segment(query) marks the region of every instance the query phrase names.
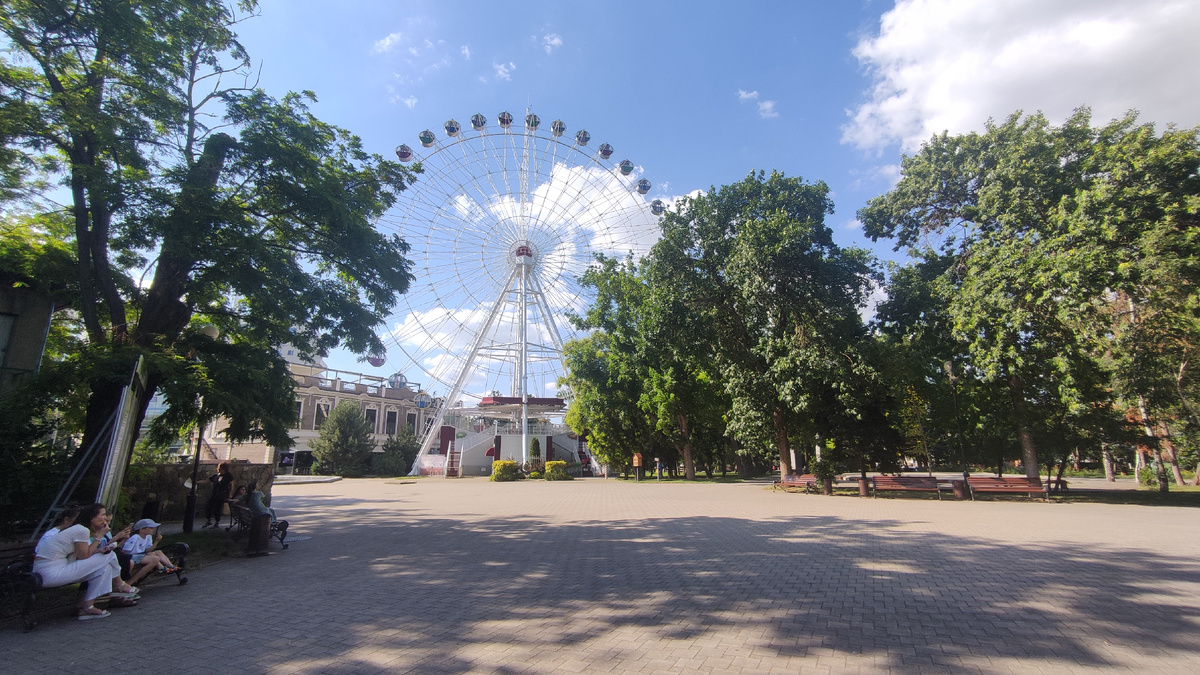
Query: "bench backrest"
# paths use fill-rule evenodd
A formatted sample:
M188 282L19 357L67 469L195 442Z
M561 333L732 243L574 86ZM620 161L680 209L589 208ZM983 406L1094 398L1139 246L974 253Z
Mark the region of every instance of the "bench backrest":
M973 487L1011 487L1022 488L1031 487L1040 489L1042 485L1040 478L1031 478L1022 476L1018 477L977 477L973 476L968 478L969 484Z
M938 486L936 477L903 476L899 477L889 476L875 476L874 483L877 489L881 488L885 489L890 488L925 488L936 489Z
M23 568L32 566L36 544L31 542L0 548L0 570L7 570L11 567L16 567Z
M781 482L786 483L798 483L800 484L812 482L816 482L817 480L816 476L812 474L804 474L802 475L790 474L783 477Z

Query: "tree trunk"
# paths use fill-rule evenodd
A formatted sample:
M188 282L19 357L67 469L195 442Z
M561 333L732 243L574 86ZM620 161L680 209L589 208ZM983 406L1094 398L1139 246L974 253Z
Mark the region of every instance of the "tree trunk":
M1032 434L1028 424L1027 405L1024 397L1022 380L1014 373L1010 373L1009 380L1009 389L1017 432L1022 451L1022 460L1027 478L1039 478L1039 469L1036 450Z
M785 414L781 407L776 406L773 415L773 420L776 433L777 445L780 461L780 475L785 476L792 473L792 469L790 461L790 454L787 433L787 424Z
M688 480L695 480L695 471L692 453L692 447L690 431L686 414L680 413L678 419L682 436L684 441L681 450L684 463L685 478Z
M1171 434L1169 426L1164 421L1159 425L1163 432L1162 439L1163 452L1165 453L1167 460L1171 467L1176 484L1181 487L1186 485L1180 469L1177 462Z
M1108 449L1106 443L1102 443L1102 456L1105 473L1105 477L1108 482L1115 482L1114 464L1112 454Z
M1153 429L1147 410L1144 397L1139 395L1138 402L1138 407L1143 427L1144 432L1153 444L1150 449L1153 455L1157 481L1158 481L1158 491L1164 493L1169 492L1169 487L1160 449L1157 442L1157 437Z

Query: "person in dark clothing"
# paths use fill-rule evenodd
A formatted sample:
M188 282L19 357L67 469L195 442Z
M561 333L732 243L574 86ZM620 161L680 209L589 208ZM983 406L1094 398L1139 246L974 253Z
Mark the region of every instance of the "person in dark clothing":
M206 512L206 522L202 528L219 526L225 503L229 499L232 492L234 479L228 462L220 462L217 468L217 473L213 474L209 479L213 486L213 490L208 502Z

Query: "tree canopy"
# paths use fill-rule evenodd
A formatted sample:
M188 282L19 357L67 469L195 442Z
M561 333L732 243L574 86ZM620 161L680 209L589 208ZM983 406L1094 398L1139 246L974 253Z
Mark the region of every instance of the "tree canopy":
M85 385L90 392L84 442L91 442L108 418L137 356L149 357L151 387L165 390L170 407L163 425L222 415L229 418L232 441L260 437L279 447L290 446L291 379L276 349L287 342L306 358L321 355L339 344L363 355L383 349L374 331L411 279L404 241L375 231L374 222L415 178L414 171L365 151L356 135L316 119L309 107L317 98L310 91L274 98L254 86L249 57L236 38L236 26L257 4L248 0L233 6L219 1L129 3L118 0L52 3L15 0L0 14L0 30L8 48L0 61L0 128L7 149L51 170L70 191L74 278L70 305L80 317L90 358ZM219 340L204 339L197 328L211 323L221 331ZM20 177L23 164L8 162L5 177Z

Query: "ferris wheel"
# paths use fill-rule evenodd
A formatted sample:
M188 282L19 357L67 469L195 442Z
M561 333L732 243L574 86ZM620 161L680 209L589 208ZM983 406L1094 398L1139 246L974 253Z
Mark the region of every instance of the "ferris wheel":
M415 280L388 322L386 365L400 376L419 379L444 400L425 434L421 455L428 451L447 408L488 395L528 398L557 396L564 344L579 335L567 316L584 313L592 298L578 279L595 261L595 252L620 257L645 254L658 238L657 218L664 210L663 202L645 197L652 185L629 159L614 161L617 152L607 143L593 145L587 130L569 131L561 119L544 126L538 116L528 111L522 123L505 111L492 120L475 113L465 128L453 119L444 123L441 134L426 129L417 135L417 150L404 143L395 149L401 162L420 162L423 171L378 225L381 230L395 232L409 244Z

